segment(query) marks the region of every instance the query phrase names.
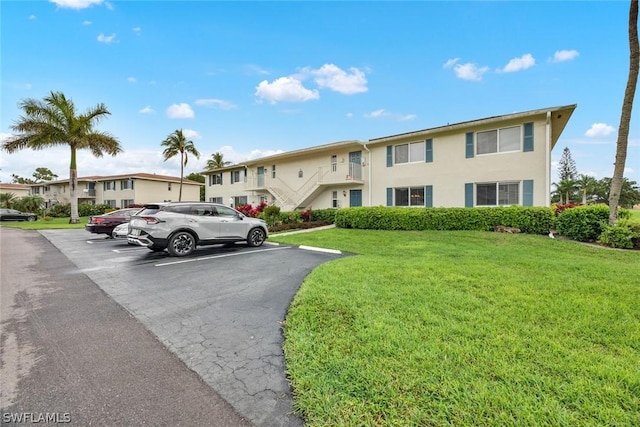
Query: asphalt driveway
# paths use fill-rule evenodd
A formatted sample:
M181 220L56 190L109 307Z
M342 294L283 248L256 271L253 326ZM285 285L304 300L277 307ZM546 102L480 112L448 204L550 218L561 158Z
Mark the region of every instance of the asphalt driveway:
M83 230L42 230L42 234L74 264L61 273L70 277L79 276L88 278L138 320L160 341L242 416L259 426L300 426L303 422L292 414L290 389L285 377L281 325L289 305L305 276L318 264L342 256L337 254L304 250L295 247L266 245L257 249L238 244L231 247L212 246L199 249L188 258L174 258L165 253L154 253L144 248L132 247L123 242L92 235Z

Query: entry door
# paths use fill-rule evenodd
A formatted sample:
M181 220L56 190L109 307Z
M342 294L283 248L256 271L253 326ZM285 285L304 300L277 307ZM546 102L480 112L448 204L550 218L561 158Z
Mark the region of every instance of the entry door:
M349 174L353 179L360 180L362 179L361 155L361 151L354 152L349 152Z
M257 187L259 188L263 188L265 185L265 178L264 180L265 168L263 167L258 167L257 170Z
M359 190L350 190L350 207L357 207L362 206L362 190L358 189Z

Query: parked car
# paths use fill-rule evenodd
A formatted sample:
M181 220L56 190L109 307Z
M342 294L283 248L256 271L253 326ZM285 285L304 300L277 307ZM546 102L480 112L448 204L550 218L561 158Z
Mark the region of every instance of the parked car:
M166 248L172 256L185 256L190 254L197 246L230 243L244 241L250 246L261 246L268 237L267 223L260 219L247 217L234 209L220 204L201 202L168 202L164 203L147 204L144 208L131 218L127 242L147 247L153 251L162 251Z
M127 237L129 229L129 223L127 222L128 223L123 223L116 226L113 230L111 236L115 239L127 239Z
M2 208L4 209L0 209L0 221L37 221L37 215L33 213L26 212L22 212L17 210L11 209L6 209Z
M102 215L89 217L85 229L91 233L100 234L104 234L111 236L114 228L118 225L125 223L128 223L132 215L140 210L140 208L126 208L110 212Z

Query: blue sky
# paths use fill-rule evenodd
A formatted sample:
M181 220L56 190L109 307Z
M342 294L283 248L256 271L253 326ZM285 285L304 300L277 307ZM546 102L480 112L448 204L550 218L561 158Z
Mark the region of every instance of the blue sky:
M568 146L580 172L601 178L612 174L620 112L628 73L628 1L381 2L275 2L51 0L53 1L0 1L1 71L0 139L6 138L20 113L16 105L25 98L41 99L51 91L61 91L73 100L79 111L103 102L113 114L97 127L118 137L125 151L116 157L93 158L88 152L79 155L79 176L144 172L179 176L178 158L163 162L160 143L176 129L183 129L201 152L200 160L191 158L184 174L201 171L211 154L222 151L226 160L237 162L280 152L351 139L364 140L497 115L569 104L579 104L552 154L555 162ZM11 173L30 178L36 167L48 167L61 178L68 178L69 152L59 148L39 152L25 151L11 155L0 151L0 182L11 182ZM640 182L640 101L636 95L625 177Z

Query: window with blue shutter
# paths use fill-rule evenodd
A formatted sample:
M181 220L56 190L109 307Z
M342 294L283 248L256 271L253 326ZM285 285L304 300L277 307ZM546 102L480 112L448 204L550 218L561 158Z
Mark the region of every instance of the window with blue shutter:
M474 185L473 183L465 183L465 207L473 207L473 203L474 199L473 195Z
M474 134L473 132L470 132L466 133L466 141L465 145L466 151L466 158L473 158L474 156Z
M391 188L387 188L386 191L386 196L387 206L393 206L393 189Z
M523 140L523 152L529 152L534 151L534 144L533 127L533 123L524 123Z
M432 139L427 139L425 145L425 162L433 162L433 143Z
M433 207L433 187L432 185L429 185L425 186L425 207Z
M390 145L386 147L386 151L387 167L392 167L393 165L393 147Z
M534 181L532 180L524 180L523 183L523 206L533 206L533 187Z

